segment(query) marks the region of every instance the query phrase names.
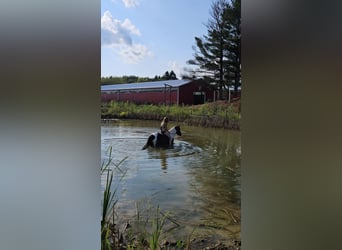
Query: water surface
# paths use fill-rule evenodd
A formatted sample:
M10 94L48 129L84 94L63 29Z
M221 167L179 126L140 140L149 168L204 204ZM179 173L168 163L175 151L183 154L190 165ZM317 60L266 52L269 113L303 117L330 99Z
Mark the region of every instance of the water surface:
M194 227L196 235L207 235L222 241L240 237L240 165L241 153L240 132L221 129L191 127L181 125L182 137L176 137L174 148L170 149L153 149L141 150L149 135L157 130L159 126L158 121L136 121L117 121L109 123L103 123L101 129L102 161L108 157L108 147L112 146L113 151L112 155L114 163L118 164L121 160L126 158L119 166L125 173L124 178L115 186L118 190L118 199L117 210L120 220L127 220L137 214L137 206L159 206L162 211L168 211L175 220L179 222L179 227L173 233L175 238L185 237L191 233ZM170 125L177 125L171 121ZM102 177L102 184L106 181Z

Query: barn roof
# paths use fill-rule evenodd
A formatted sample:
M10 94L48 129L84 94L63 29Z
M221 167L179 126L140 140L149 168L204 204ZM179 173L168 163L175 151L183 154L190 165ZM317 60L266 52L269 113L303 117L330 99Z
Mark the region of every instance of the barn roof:
M183 85L187 84L193 80L165 80L163 81L146 82L138 83L119 84L107 85L101 86L101 91L120 90L140 89L159 88L164 88L165 86L170 87L168 86L175 87L179 87Z

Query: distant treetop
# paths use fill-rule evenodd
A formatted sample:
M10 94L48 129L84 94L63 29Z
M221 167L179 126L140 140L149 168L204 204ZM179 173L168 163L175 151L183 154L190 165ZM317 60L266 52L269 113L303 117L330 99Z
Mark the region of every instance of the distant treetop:
M145 77L141 77L133 75L127 76L123 76L119 77L117 76L101 77L101 85L118 84L129 83L148 82L154 81L169 80L176 80L178 79L176 75L172 69L170 72L168 71L165 72L163 76L157 75L154 76L154 78Z

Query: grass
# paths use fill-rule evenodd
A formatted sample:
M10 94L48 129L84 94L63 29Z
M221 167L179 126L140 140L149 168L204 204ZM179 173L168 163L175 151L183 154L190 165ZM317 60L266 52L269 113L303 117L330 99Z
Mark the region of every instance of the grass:
M167 218L167 215L164 215L161 217L159 206L157 207L156 218L153 219L152 224L152 230L149 239L149 246L151 250L156 250L159 248L160 238L163 231L164 226Z
M125 176L126 172L121 169L120 166L125 159L124 159L117 164L114 164L112 160L112 147L109 147L108 151L109 153L108 160L103 162L101 166L101 176L103 175L106 177L105 188L103 192L102 201L101 231L101 250L109 250L114 249L117 245L117 241L115 236L118 236L117 231L115 227L115 205L117 204L118 200L116 196L117 191L117 187L113 187L114 170L118 170L120 172L121 176L120 180Z
M163 213L158 205L156 208L150 205L150 204L145 198L144 200L136 203L136 213L135 218L131 218L132 223L132 227L128 233L129 236L128 243L130 249L143 249L156 250L162 248L162 241L166 239L171 232L179 226L170 216L169 212Z
M152 120L161 120L163 116L168 116L171 120L179 122L184 122L189 125L213 127L219 127L239 129L241 117L240 108L240 101L228 104L224 101L219 101L200 105L188 106L173 105L169 106L165 105L161 105L143 104L139 105L129 102L122 102L113 101L106 103L102 103L101 114L103 118L135 119Z
M111 188L113 176L113 172L110 168L110 164L112 163L112 159L111 155L112 153L112 149L110 146L109 151L109 157L107 161L108 162L103 162L101 168L101 175L106 175L106 180L105 189L103 193L102 204L101 230L101 248L102 250L111 249L111 245L110 238L111 228L108 222L108 218L109 212L113 210L115 205L117 201L114 200L115 191L114 193L112 193Z

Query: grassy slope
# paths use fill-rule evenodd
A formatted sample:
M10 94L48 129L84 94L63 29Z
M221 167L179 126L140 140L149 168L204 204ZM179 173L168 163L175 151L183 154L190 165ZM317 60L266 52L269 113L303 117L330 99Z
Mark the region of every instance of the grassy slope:
M161 120L163 116L168 116L172 121L183 122L189 125L208 127L221 127L233 129L240 129L240 123L241 113L240 115L241 105L240 100L238 99L229 104L224 101L218 101L200 105L188 106L181 106L175 105L171 106L159 105L138 105L127 102L116 102L104 103L102 104L101 115L103 119L114 118L142 119L149 120Z

